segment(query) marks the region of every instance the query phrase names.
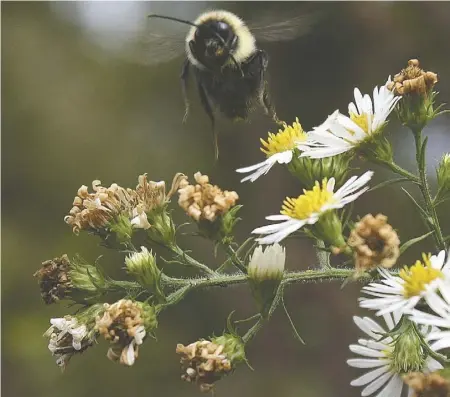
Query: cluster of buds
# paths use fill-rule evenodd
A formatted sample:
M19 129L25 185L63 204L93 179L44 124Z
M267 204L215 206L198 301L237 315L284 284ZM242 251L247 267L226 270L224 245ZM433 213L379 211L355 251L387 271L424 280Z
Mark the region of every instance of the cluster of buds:
M387 88L398 95L413 94L423 95L424 96L429 94L438 80L437 74L433 72L429 71L426 72L420 68L418 59L412 59L408 61L408 66L399 73L395 75L392 82L388 83Z
M414 372L404 376L403 378L404 382L415 392L410 397L450 397L450 382L437 373L436 372L428 374L420 372Z
M157 322L155 312L152 306L145 303L122 299L112 304L104 304L103 308L104 310L101 316L99 314L96 318L95 328L106 340L110 341L112 345L108 351L107 356L111 361L118 361L122 364L130 366L134 364L135 360L138 356L138 346L142 344L148 330L156 328Z
M97 304L92 306L88 309L80 313L76 316L67 316L63 318L55 318L50 320L51 326L44 335L49 339L49 343L48 347L53 356L55 356L57 365L64 369L73 355L81 353L94 344L96 335L93 325L96 313L101 309L101 305Z
M42 299L47 304L54 303L66 297L72 286L69 274L70 267L70 262L66 254L59 258L55 258L52 260L48 260L42 263L42 267L38 271L34 273L34 277L37 277L40 285Z
M400 242L398 235L391 225L387 223L387 217L381 214L374 216L368 214L357 223L352 231L348 240L348 245L353 249L356 269L358 271L363 271L370 270L378 266L386 268L391 268L396 262L400 254L399 246Z
M180 362L183 370L182 379L188 382L197 384L202 392L207 392L212 390L214 383L226 375L233 371L237 363L245 360L244 346L239 338L230 334L224 334L223 336L216 338L211 341L207 340L201 340L190 344L186 346L178 344L176 349L176 353L182 356Z
M178 204L185 210L188 215L198 222L202 220L206 220L212 222L218 217L224 214L234 206L239 197L235 191L222 191L218 186L209 184L209 176L197 172L194 176L196 184L191 186L186 179L180 184Z

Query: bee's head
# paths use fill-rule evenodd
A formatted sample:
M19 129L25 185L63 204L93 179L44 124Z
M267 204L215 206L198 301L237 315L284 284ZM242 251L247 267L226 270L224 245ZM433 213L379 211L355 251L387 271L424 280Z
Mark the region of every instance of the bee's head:
M194 44L197 58L202 61L211 66L222 66L227 62L237 46L238 38L229 24L223 21L217 20L208 20L200 25L196 30L194 36Z

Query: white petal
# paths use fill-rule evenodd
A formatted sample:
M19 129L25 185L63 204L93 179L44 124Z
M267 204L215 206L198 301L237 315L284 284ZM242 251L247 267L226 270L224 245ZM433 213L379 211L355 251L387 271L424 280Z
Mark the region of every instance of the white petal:
M403 382L401 378L397 375L393 375L391 379L386 385L383 389L376 397L400 397L401 395L402 390L403 386Z
M387 372L389 367L388 366L384 366L380 368L378 368L367 373L354 380L350 383L353 386L362 386L367 384L378 378Z
M349 348L353 353L368 357L377 358L382 358L384 359L386 357L384 353L380 351L374 350L363 346L357 345L350 345Z
M388 372L381 376L375 380L365 388L362 390L361 395L363 397L368 396L376 391L386 383L393 375L392 373Z
M353 367L360 368L374 368L389 364L391 360L387 359L371 359L355 358L353 359L348 359L347 362L348 365Z

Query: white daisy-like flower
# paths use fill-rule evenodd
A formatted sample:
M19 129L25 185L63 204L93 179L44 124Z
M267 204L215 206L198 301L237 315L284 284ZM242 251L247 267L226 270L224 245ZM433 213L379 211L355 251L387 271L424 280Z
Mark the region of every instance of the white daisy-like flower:
M387 327L383 327L369 317L354 317L354 322L370 339L359 339L358 344L350 345L350 351L363 357L347 359L348 366L370 370L368 372L351 382L351 386L365 386L361 393L362 397L373 395L377 397L400 397L403 389L402 375L406 372L413 371L432 372L443 368L441 364L426 354L420 344L416 345L417 340L411 339L411 346L414 351L410 358L404 351L399 352L395 345L400 342L403 349L408 349L408 340L399 342L400 337L383 336L394 328L401 319L401 312L397 311L391 314L387 314L383 316ZM428 327L424 327L421 331L425 340L429 340Z
M253 182L261 176L267 174L274 164L287 164L291 162L295 148L300 142L305 142L307 137L300 124L297 117L296 121L290 126L284 123L284 130L279 130L277 134L269 133L267 142L261 139L262 146L261 151L267 155L267 159L264 161L248 167L237 169L236 172L243 173L253 172L241 180L242 183L248 180Z
M434 294L432 303L430 307L435 314L428 313L415 309L409 311L410 319L418 324L436 327L438 328L429 334L429 339L434 341L430 347L436 351L450 347L450 281L447 277L442 287L438 290L440 291L440 296Z
M379 88L375 87L373 91L373 101L367 93L363 96L358 88L354 88L354 93L355 103L351 102L348 107L349 116L345 116L337 110L331 115L327 119L323 124L315 128L307 134L308 138L305 143L301 143L298 147L302 152L300 157L321 158L334 156L348 151L358 146L367 139L380 132L385 123L387 118L394 108L396 104L401 97L397 97L385 86L390 83L390 77L386 84Z
M262 234L267 236L256 239L261 244L271 244L279 242L292 233L296 231L305 225L310 225L314 224L318 221L322 214L330 210L342 208L347 204L355 200L362 194L370 188L366 185L373 175L373 171L368 171L359 177L353 176L340 188L334 193L335 182L335 178L325 179L320 183L316 181L315 186L310 190L303 190L304 193L297 198L287 198L284 202L280 215L273 215L265 217L267 220L276 221L284 221L280 223L260 227L252 231L253 234Z
M274 245L267 246L265 250L260 246L256 247L250 260L248 267L248 274L250 278L260 281L272 279L281 279L284 271L286 256L285 249L279 244L272 244Z
M426 301L431 308L434 308L438 291L444 294L450 293L449 285L444 280L450 276L450 260L445 263L445 251L443 250L437 255L432 256L423 254L423 261L418 261L409 268L405 266L399 273L398 276L391 275L386 269L378 269L382 279L380 283L372 283L362 288L362 292L371 297L360 298L360 306L372 310L377 310L377 315L381 315L398 310L404 313L414 308L422 298Z

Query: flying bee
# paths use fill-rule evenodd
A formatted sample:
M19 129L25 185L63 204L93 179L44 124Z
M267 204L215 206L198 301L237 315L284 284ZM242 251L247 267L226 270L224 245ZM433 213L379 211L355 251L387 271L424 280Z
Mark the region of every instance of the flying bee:
M201 13L194 22L164 15L152 14L148 18L160 18L186 24L191 26L184 40L185 57L180 75L182 92L185 108L184 122L186 122L189 112L189 101L187 95L187 88L190 75L194 75L201 104L211 121L213 135L215 159L218 160L218 138L215 123L215 111L219 110L224 116L232 120L247 120L250 113L258 105L264 109L265 114L276 122L280 123L270 98L266 74L269 59L267 53L256 46L256 39L263 41L276 41L293 39L304 33L310 25L311 18L305 23L306 16L286 18L280 14L281 21L262 19L259 26L256 24L247 26L241 18L229 11L218 10Z

